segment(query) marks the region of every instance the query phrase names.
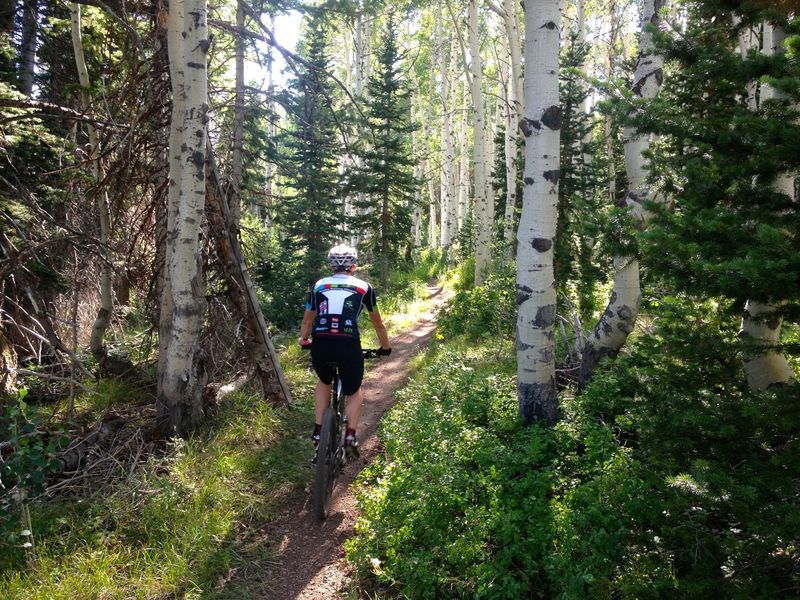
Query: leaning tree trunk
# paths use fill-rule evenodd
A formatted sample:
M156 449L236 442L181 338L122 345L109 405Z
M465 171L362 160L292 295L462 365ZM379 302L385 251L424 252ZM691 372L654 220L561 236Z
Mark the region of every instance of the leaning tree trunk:
M560 33L559 0L525 0L525 116L519 125L526 139L522 214L518 230L516 300L518 308L517 326L518 396L520 418L526 423L541 422L553 426L558 417L555 375L554 325L556 313L556 295L553 258L556 233L560 151L560 132L562 113L559 102L559 84L558 80Z
M607 307L588 339L582 353L579 383L582 388L588 383L601 360L606 357L615 357L623 346L634 327L639 312L641 297L638 260L632 256L616 256L613 261L614 273L613 287ZM659 25L659 13L666 0L644 0L638 55L632 86L633 95L640 99L652 99L659 93L663 79L663 58L654 53L651 33L647 29L648 24ZM640 134L634 128L626 127L624 131L624 149L626 170L629 188L623 203L641 226L645 226L649 216L642 203L655 199L654 192L647 184L648 168L642 153L649 149L649 136Z
M749 300L746 304L741 323L740 337L743 341L743 360L745 373L749 386L755 390L765 390L771 387L787 384L796 381L796 374L784 355L776 349L780 342L782 319L779 306L772 303ZM763 52L768 55L779 54L785 52L785 34L783 29L770 23L764 23ZM795 199L795 177L787 172L778 175L773 186L775 190ZM769 84L763 84L761 90L761 101L784 98L784 94ZM748 104L753 111L757 108L754 84L752 90L749 85L747 91ZM744 57L750 47L744 33L740 37L740 48Z
M90 350L95 358L101 361L105 358L106 351L102 340L109 326L113 311L112 270L109 245L110 239L111 219L107 195L104 188L97 192L96 204L98 213L100 240L100 291L101 305L92 327L90 339ZM86 114L90 109L90 81L83 50L81 26L81 6L76 3L70 3L72 40L75 60L81 88L81 108ZM91 121L87 121L86 126L90 144L91 177L97 185L102 179L100 160L100 140L96 129Z
M469 42L471 62L471 93L473 116L474 195L475 201L474 217L476 228L476 246L475 285L482 285L491 257L491 245L494 222L494 200L489 181L489 157L487 156L485 122L483 106L482 73L479 38L477 0L469 0Z
M177 202L177 206L168 208L175 222L168 224L166 244L166 275L169 281L172 308L167 329L162 369L159 375L157 399L157 415L160 429L168 435L187 435L197 424L202 413L202 394L207 378L200 341L200 335L205 304L200 237L205 205L205 176L207 100L207 54L209 46L207 27L207 9L205 0L172 0L170 14L170 62L174 100L182 99L183 109L182 114L173 113L173 120L180 120L182 129L173 128L180 133L180 147L170 147L171 168L178 167L176 172L170 172L170 203ZM171 135L170 143L178 141ZM175 186L180 192L173 193Z

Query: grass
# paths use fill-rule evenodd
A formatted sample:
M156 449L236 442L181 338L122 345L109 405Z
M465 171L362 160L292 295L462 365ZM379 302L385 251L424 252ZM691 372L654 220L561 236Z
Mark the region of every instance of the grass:
M176 441L159 456L152 456L133 470L128 478L92 491L92 496L56 497L31 504L37 560L27 563L22 549L6 546L0 559L0 598L40 600L58 598L159 598L170 597L214 599L255 597L267 587L272 557L261 525L271 520L294 495L307 493L313 472L308 468L310 451L307 435L313 419L313 388L315 380L308 357L295 345L296 331L275 338L295 402L291 409L277 409L264 402L257 393L239 392L224 401L189 441ZM393 333L413 322L413 315L428 308L421 293L431 273L422 271L399 279L384 294L381 309ZM112 381L100 384L95 392L80 399L76 406L83 420L140 399L141 392ZM377 344L371 326L364 324L365 346ZM436 262L425 263L435 272Z

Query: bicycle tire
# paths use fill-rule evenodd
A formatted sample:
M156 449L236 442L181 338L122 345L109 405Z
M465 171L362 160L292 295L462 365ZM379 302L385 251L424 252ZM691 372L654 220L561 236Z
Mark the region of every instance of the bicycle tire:
M330 406L324 414L318 449L314 488L313 505L315 516L320 520L324 520L328 514L333 486L335 478L337 441L338 432L336 427L334 409Z

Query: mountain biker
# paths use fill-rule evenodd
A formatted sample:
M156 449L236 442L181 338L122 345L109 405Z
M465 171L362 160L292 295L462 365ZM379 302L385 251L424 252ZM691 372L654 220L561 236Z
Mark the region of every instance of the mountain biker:
M345 450L349 458L358 457L358 444L356 430L363 406L361 387L364 371L364 364L358 327L358 319L365 306L382 347L378 354L389 355L391 351L388 335L377 308L375 292L370 284L354 276L358 260L357 251L350 246L339 244L330 249L327 260L334 274L316 282L309 293L298 340L301 346L311 345L312 365L319 378L315 391L315 427L311 438L316 447L319 441L322 421L329 402L334 371L330 363L338 363L340 376L346 400L346 413L348 424L345 440ZM308 340L313 329L313 344Z

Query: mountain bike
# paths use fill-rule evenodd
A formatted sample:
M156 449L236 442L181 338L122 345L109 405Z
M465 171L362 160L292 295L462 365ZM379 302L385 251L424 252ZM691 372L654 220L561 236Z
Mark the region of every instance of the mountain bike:
M325 411L321 426L320 437L316 456L314 489L313 494L313 508L315 516L320 520L324 520L328 515L331 497L336 479L346 463L345 449L344 444L347 426L347 418L345 412L345 399L339 374L339 363L330 363L334 370L334 378L332 384L330 405ZM380 356L377 349L362 349L362 353L365 359L376 358Z

